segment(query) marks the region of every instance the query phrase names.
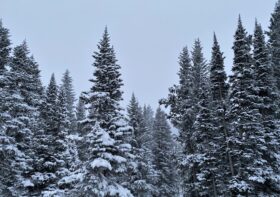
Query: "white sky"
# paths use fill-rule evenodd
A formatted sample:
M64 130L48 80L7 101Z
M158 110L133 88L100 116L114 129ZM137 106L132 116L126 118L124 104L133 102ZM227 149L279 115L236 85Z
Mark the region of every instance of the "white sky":
M155 108L159 99L166 96L168 92L168 88L178 81L177 74L179 68L177 62L180 51L187 44L190 50L194 40L199 37L203 44L205 57L210 60L213 32L215 31L226 58L226 68L229 73L232 63L232 51L233 35L237 25L238 14L241 14L243 23L249 33L253 32L255 17L262 24L265 31L269 23L270 15L273 11L276 0L163 0L50 0L0 0L0 17L3 21L4 26L10 29L11 39L14 45L20 44L25 38L40 67L43 81L47 85L52 72L56 74L57 81L59 81L63 72L68 68L74 80L74 87L77 94L90 88L88 80L92 74L94 68L90 65L94 62L92 56L107 24L111 37L111 41L115 48L119 63L122 67L122 77L125 84L124 89L125 105L130 97L134 91L141 104L150 104Z

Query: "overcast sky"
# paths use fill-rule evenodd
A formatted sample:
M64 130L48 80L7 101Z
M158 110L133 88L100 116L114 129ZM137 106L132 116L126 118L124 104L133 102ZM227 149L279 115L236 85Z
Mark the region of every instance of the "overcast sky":
M122 67L122 77L125 84L123 88L125 103L129 100L133 91L136 95L141 104L150 104L156 108L159 99L166 96L168 92L168 88L178 81L177 73L179 68L177 62L179 53L186 44L191 49L195 39L199 37L203 44L205 57L210 60L213 32L215 31L226 58L226 70L230 71L232 63L232 51L233 35L237 25L238 14L240 14L244 25L251 34L253 30L255 18L267 29L276 0L169 0L0 0L0 17L3 21L4 26L10 29L11 38L13 45L18 45L26 38L31 51L40 65L43 82L47 84L53 71L60 83L61 74L68 68L74 80L74 88L77 93L88 90L90 86L88 80L94 71L92 66L93 60L92 56L107 24L111 37L111 41L114 46L119 63Z

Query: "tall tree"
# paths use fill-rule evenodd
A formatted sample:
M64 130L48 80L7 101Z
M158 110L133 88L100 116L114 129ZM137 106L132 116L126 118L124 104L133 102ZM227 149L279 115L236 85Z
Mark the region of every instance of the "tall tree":
M264 34L261 25L256 21L253 40L253 48L254 68L255 78L256 80L255 87L259 102L257 106L262 117L261 122L263 125L265 132L265 142L268 149L263 152L264 156L268 161L272 171L266 173L265 179L266 179L264 184L260 185L261 189L269 192L265 195L274 195L272 191L275 191L280 189L279 187L277 187L279 180L271 178L274 177L278 177L275 175L279 174L279 161L277 161L277 157L279 157L279 142L280 138L277 129L277 123L275 119L277 101L279 96L277 93L277 90L275 86L272 65L269 59L269 55L265 40Z
M271 60L274 74L274 78L276 85L278 91L280 91L280 44L278 40L280 39L280 1L277 1L276 5L275 6L274 11L271 16L269 28L269 33L268 31L269 38L268 42L269 46L269 50L271 55Z
M129 176L130 180L130 187L134 195L139 197L151 195L154 189L152 183L151 176L154 171L151 164L148 159L150 155L150 150L146 143L147 143L148 128L146 126L144 120L144 116L141 108L134 94L133 93L130 102L127 108L128 116L128 123L133 129L133 133L130 142L132 146L132 152L135 157L131 161L132 174Z
M69 145L66 138L70 122L67 116L66 97L65 98L64 88L58 89L54 74L52 74L50 81L45 94L44 99L41 105L41 128L36 132L34 140L34 150L37 158L34 167L34 172L32 176L32 181L34 185L33 195L40 195L44 196L53 195L63 195L66 189L64 184L59 181L64 177L69 174L69 170L71 166L72 157L70 156Z
M6 102L9 95L8 86L9 82L7 76L8 72L7 71L7 64L10 58L11 44L9 37L9 30L3 26L1 19L0 22L0 93L0 152L0 193L5 196L12 196L14 192L12 187L16 181L17 177L16 178L17 172L17 168L15 160L21 153L18 149L15 143L15 139L7 135L6 130L6 121L11 118L10 114L8 113L9 109Z
M76 108L76 114L77 128L78 132L82 134L83 133L82 128L82 120L83 122L86 118L86 109L85 104L83 100L81 98L82 94L79 98Z
M0 75L5 69L6 65L8 62L9 61L9 57L11 49L11 43L9 37L9 30L3 26L2 20L0 20Z
M216 135L212 138L211 143L216 144L214 156L216 159L216 169L219 171L215 173L215 180L217 188L217 195L229 195L224 193L225 192L225 185L226 179L223 177L229 177L232 167L232 160L231 156L228 151L229 151L228 137L227 124L225 115L226 111L226 102L228 91L228 85L226 82L227 78L224 67L224 58L223 54L220 49L220 46L218 42L215 33L214 36L212 50L212 54L210 66L210 86L211 90L210 93L211 103L210 107L212 116L211 124L212 122L213 131Z
M63 75L62 82L62 86L64 89L66 99L67 107L67 113L68 119L69 119L71 124L70 125L71 130L76 129L76 122L75 118L74 109L75 95L72 82L73 82L72 78L70 75L69 69L68 71L67 69Z
M194 154L194 148L191 139L192 132L193 128L193 124L195 120L195 104L193 95L194 93L194 77L193 73L194 71L189 54L187 47L184 47L179 57L179 63L180 69L178 74L179 76L179 85L176 85L169 89L169 94L167 99L160 100L162 101L160 102L166 106L170 106L170 111L169 116L172 122L179 130L179 140L182 145L182 154L180 157L180 168L183 179L182 187L185 188L183 192L185 196L190 195L190 196L194 195L194 191L193 184L195 177L192 166L188 164L187 154Z
M155 168L157 172L157 180L156 185L158 194L155 196L168 196L166 197L176 196L177 192L176 176L176 172L174 164L172 158L173 139L172 139L170 127L166 119L166 115L159 107L156 112L153 130L154 144L153 151Z
M234 52L234 64L232 70L233 74L230 79L231 87L230 87L228 116L229 124L229 134L230 152L233 157L233 166L234 170L230 182L229 188L233 195L245 196L256 195L257 189L257 185L262 184L265 180L265 174L270 170L267 162L263 156L263 150L267 149L265 142L264 144L265 139L263 126L261 123L261 115L258 110L257 106L258 98L254 86L255 85L253 68L252 63L252 57L250 53L250 40L245 29L242 24L240 16L239 18L237 29L234 36L234 44L233 48Z
M22 153L22 159L15 159L18 164L20 173L18 180L22 182L18 185L14 183L14 189L23 195L21 196L28 195L26 188L33 187L29 176L33 169L32 165L33 163L34 153L32 149L32 141L37 122L37 116L38 114L35 105L35 101L39 102L40 99L38 98L36 92L32 89L37 85L32 82L34 76L32 75L33 67L31 60L29 56L29 51L25 40L22 44L14 48L13 58L11 58L10 69L8 73L8 97L6 101L6 105L9 109L8 112L11 116L9 120L6 121L6 133L15 139L15 143L18 148ZM36 98L31 99L29 95L36 95Z
M198 106L198 112L194 123L194 127L193 132L191 136L191 140L194 145L194 150L193 154L187 154L191 164L195 167L193 171L195 175L194 183L194 189L199 196L218 196L217 185L217 179L219 171L218 167L219 161L217 161L218 158L217 149L219 149L219 144L217 144L216 135L217 134L214 129L213 121L213 117L211 111L211 102L208 88L205 83L202 86L202 93L200 96Z
M120 89L123 85L120 72L120 67L117 63L114 50L110 44L110 40L108 32L106 27L104 32L103 37L98 46L98 52L94 52L93 56L95 60L93 66L95 67L95 71L93 74L94 78L89 81L93 83L87 98L85 103L90 103L89 115L88 119L93 119L99 122L101 127L108 130L114 122L114 117L119 117L122 110L119 103L122 99L122 93L121 89ZM92 101L96 100L96 102Z
M192 59L193 65L192 69L193 79L193 94L194 98L199 98L200 94L202 94L202 88L203 84L210 84L206 82L209 81L209 69L208 64L207 64L202 51L202 47L201 43L199 39L195 40L192 52Z
M90 196L94 195L99 196L131 196L130 191L121 185L124 181L123 176L126 169L128 151L132 147L128 144L124 143L124 139L125 135L130 133L130 127L126 127L126 122L122 113L122 109L119 102L122 100L122 92L120 88L123 84L121 78L120 67L117 63L114 50L110 43L109 35L106 28L102 38L98 45L98 50L93 56L95 60L93 65L95 69L94 74L94 78L90 80L92 82L92 86L89 92L85 93L84 100L90 107L88 116L85 122L87 130L87 134L84 138L84 143L88 143L89 150L93 150L88 153L87 151L88 158L85 164L85 177L79 193L84 196Z
M47 131L56 132L58 129L58 122L59 122L57 102L58 94L58 86L57 86L54 74L52 74L49 85L48 86L46 92L45 97L41 106L41 114L42 120L44 123L45 128L43 128Z
M212 52L212 54L210 66L210 74L211 88L212 96L213 100L222 101L222 102L226 99L227 95L228 86L226 82L227 78L224 68L224 58L223 54L220 49L220 46L218 42L215 34L214 33Z

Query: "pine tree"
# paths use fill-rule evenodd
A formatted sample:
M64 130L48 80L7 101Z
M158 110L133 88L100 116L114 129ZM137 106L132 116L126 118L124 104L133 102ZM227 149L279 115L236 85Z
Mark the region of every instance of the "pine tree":
M202 93L201 90L203 89L202 86L204 84L210 84L206 82L210 80L208 78L209 72L209 68L207 63L202 52L202 48L201 43L199 39L195 40L192 52L192 59L193 65L192 69L193 79L193 94L194 98L199 98Z
M280 1L278 1L275 6L274 12L272 13L270 21L268 36L269 35L268 45L269 43L269 48L273 70L275 83L276 83L277 91L280 91L280 44L278 41L280 38Z
M234 64L232 70L233 74L230 79L231 87L230 87L228 116L229 124L229 137L230 151L233 161L233 169L234 176L231 177L229 188L233 195L246 196L254 196L257 192L257 186L265 182L265 174L270 171L267 162L263 156L263 151L267 149L265 142L264 129L261 123L261 115L257 108L258 97L256 96L256 92L254 88L255 83L252 62L252 58L250 52L250 40L242 24L240 17L239 17L237 29L234 38L235 38L233 47L234 53Z
M179 63L180 69L178 74L179 76L179 85L176 85L169 89L169 94L167 100L161 100L161 103L167 105L165 106L170 106L170 111L169 116L172 122L179 130L180 135L178 139L182 145L182 155L179 156L180 160L180 165L179 165L182 176L182 187L184 190L183 192L185 196L193 196L194 192L193 183L195 178L195 174L193 171L192 165L189 165L188 155L194 153L194 148L191 139L192 132L195 119L195 102L193 94L194 94L194 71L189 54L187 47L184 47L179 57ZM199 62L195 65L200 65ZM199 57L195 59L200 59Z
M277 124L275 119L276 109L277 109L276 104L277 97L275 83L274 84L272 65L269 59L269 55L261 25L256 22L255 27L253 43L254 72L256 81L255 86L259 102L257 106L262 117L261 122L264 128L265 132L265 142L268 149L263 153L265 158L267 158L269 164L271 168L270 172L266 174L266 180L265 184L258 186L262 188L259 190L264 190L269 193L265 195L273 195L273 191L280 190L276 186L279 180L275 180L271 177L278 177L275 175L279 174L279 162L277 161L277 157L279 154L279 135L277 129ZM265 194L265 192L262 193Z
M14 159L17 155L18 151L13 138L8 136L5 131L6 129L5 125L6 121L10 118L9 114L7 113L8 109L5 105L5 101L8 96L7 85L8 84L7 77L7 64L9 60L11 48L11 44L9 38L9 30L4 27L0 19L0 93L1 91L0 98L0 193L5 196L11 196L12 194L11 188L16 178L15 176L16 174L14 163Z
M3 26L2 20L0 20L0 74L2 74L6 68L6 66L9 61L9 57L11 49L11 43L9 37L9 30Z
M100 126L105 129L109 129L114 123L113 118L120 116L121 108L119 103L122 99L122 92L120 88L123 85L120 72L120 67L117 63L114 50L110 45L110 40L109 35L106 27L103 37L98 46L98 52L94 52L93 56L95 60L93 66L95 67L94 78L90 80L94 85L92 86L86 102L91 104L89 111L89 119L94 119L100 122ZM91 101L96 100L96 103Z
M222 101L222 102L226 99L228 86L226 82L227 78L224 68L224 59L223 54L220 49L220 46L218 42L215 34L214 33L214 38L212 50L212 56L210 66L211 64L210 70L210 74L211 88L212 96L213 100L218 101Z
M67 113L68 119L69 119L71 123L70 126L71 130L76 129L76 123L74 111L75 93L74 93L72 81L73 81L71 76L69 70L66 70L64 74L63 73L62 83L62 87L64 88L66 99L67 107L68 115Z
M130 127L127 127L126 122L121 112L122 110L119 103L122 99L122 92L120 89L122 85L121 75L119 71L120 67L117 63L114 50L110 43L109 35L106 27L103 37L98 46L98 52L95 52L93 56L95 60L93 66L95 67L94 78L90 80L93 84L89 92L85 93L84 99L86 104L90 105L89 113L87 119L84 123L87 130L87 134L84 138L83 143L87 143L88 150L87 151L88 158L85 163L84 168L84 178L80 190L80 195L87 196L95 195L96 196L131 196L130 191L121 185L125 181L123 176L126 171L126 167L129 150L132 146L124 143L124 138L130 131Z
M24 41L20 46L15 47L12 59L11 58L10 68L7 74L7 97L5 99L5 105L10 117L5 124L7 136L8 135L13 138L18 149L21 153L21 157L13 158L17 166L17 180L14 184L13 189L14 192L19 192L23 196L28 196L28 189L33 186L30 180L30 175L33 170L33 163L34 153L32 149L32 141L34 133L37 127L37 110L35 106L35 101L41 100L38 97L30 99L29 95L37 95L33 88L38 85L32 82L34 76L32 75L33 67L26 42Z
M226 83L227 77L224 68L224 59L223 54L220 49L220 46L218 42L215 33L214 35L211 60L210 67L210 87L211 89L210 94L211 94L209 102L212 103L207 107L211 109L212 120L210 120L212 125L212 132L216 134L211 140L211 143L217 144L214 151L214 157L216 160L216 170L219 170L215 173L216 191L217 195L229 195L223 192L226 192L225 188L226 178L224 177L229 177L232 167L232 160L231 156L228 151L229 151L228 137L227 124L225 115L226 111L226 104L225 102L227 98L228 88L228 84Z
M143 115L145 127L149 130L147 131L152 131L153 127L154 117L154 113L152 107L149 105L144 105L143 110Z
M137 148L141 147L142 144L141 137L146 131L146 129L144 123L144 119L141 107L140 107L138 102L134 94L133 93L129 104L127 108L127 111L129 119L128 123L133 129L133 136L132 134L133 145Z
M142 148L144 151L143 159L145 163L148 167L146 170L147 170L147 175L148 181L151 187L151 192L146 196L153 195L157 195L158 191L156 186L157 178L157 171L156 171L153 159L154 157L153 153L153 149L155 145L155 140L154 142L153 134L154 130L153 129L155 117L154 116L154 112L151 106L149 105L144 105L143 110L143 122L145 126L146 130L146 132L142 135L142 139L143 145L142 143Z
M204 84L201 91L202 93L200 96L198 106L198 113L195 120L194 124L194 128L193 132L191 136L191 140L194 145L194 154L188 154L188 158L194 167L193 171L195 174L194 185L194 189L196 193L200 196L218 196L217 185L217 177L219 172L218 170L219 158L217 154L217 149L219 148L219 144L217 144L216 135L217 134L214 129L213 121L213 117L211 111L211 102L209 94L209 90L205 84Z
M133 93L130 102L127 108L128 116L128 123L133 129L133 133L131 137L130 143L132 146L132 152L135 156L131 162L132 174L128 177L130 177L130 187L134 195L139 197L144 196L151 195L153 189L152 181L150 180L150 176L153 172L152 167L147 159L150 155L150 149L146 145L147 141L146 141L148 129L145 124L142 109L139 104L134 94Z
M41 121L40 128L36 133L34 140L34 148L37 158L34 167L34 172L32 176L32 181L34 184L33 195L40 195L44 196L55 195L63 195L68 188L68 186L63 178L71 173L69 170L73 164L74 159L72 157L76 155L71 155L69 144L67 137L69 130L69 126L70 122L67 115L67 106L65 93L63 88L58 89L56 83L54 74L52 74L51 79L46 91L41 107L40 115Z
M59 166L57 170L56 174L59 180L58 180L57 184L60 189L62 189L62 193L69 193L73 187L73 185L70 185L68 180L67 179L71 173L72 170L73 172L76 168L77 162L77 156L76 144L68 138L66 137L68 136L70 131L69 126L71 123L69 119L69 113L67 107L68 103L67 102L67 98L64 87L60 87L60 88L57 101L59 120L59 126L58 133L55 133L54 139L55 139L54 145L55 147L54 151L54 155L57 159Z
M83 134L82 127L82 120L83 122L86 118L86 109L84 101L80 98L82 97L80 95L76 108L76 113L77 127L77 131L81 134Z
M156 112L154 125L153 128L154 147L153 148L154 162L155 168L157 172L157 180L156 185L158 193L157 192L156 196L165 196L169 197L176 196L177 192L176 177L176 173L173 161L172 160L172 146L173 142L169 125L166 118L166 115L159 107Z
M41 106L41 117L44 124L44 129L48 132L57 132L59 125L58 126L59 122L57 102L58 94L58 86L57 86L54 74L52 74L49 85L48 86L46 92L45 97Z

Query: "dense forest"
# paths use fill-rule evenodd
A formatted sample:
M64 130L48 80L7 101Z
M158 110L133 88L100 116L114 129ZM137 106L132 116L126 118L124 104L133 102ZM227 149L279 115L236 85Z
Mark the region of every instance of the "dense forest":
M212 57L208 62L204 57L201 41L196 39L190 51L186 45L179 55L179 82L170 88L168 96L159 100L159 107L154 111L150 105L141 106L136 96L132 95L128 107L121 106L123 81L121 75L121 67L117 62L116 52L110 42L110 37L106 27L97 49L93 54L93 67L89 67L93 74L89 80L92 88L76 96L70 71L66 70L59 83L52 74L48 86L42 85L39 66L29 49L26 40L12 49L9 31L0 20L0 197L27 197L31 196L54 197L180 197L280 197L280 191L280 19L280 0L272 13L268 30L264 31L256 19L254 32L248 34L239 15L236 30L234 34L232 75L228 76L225 71L224 58L217 37L213 35ZM178 135L172 132L172 126L178 130Z

